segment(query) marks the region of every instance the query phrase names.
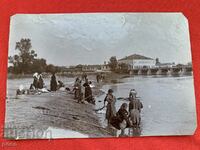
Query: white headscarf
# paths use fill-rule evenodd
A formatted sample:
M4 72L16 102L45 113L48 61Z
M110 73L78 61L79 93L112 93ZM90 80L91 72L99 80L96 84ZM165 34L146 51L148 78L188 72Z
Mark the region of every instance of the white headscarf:
M38 79L38 73L36 71L33 75L33 77L37 77Z

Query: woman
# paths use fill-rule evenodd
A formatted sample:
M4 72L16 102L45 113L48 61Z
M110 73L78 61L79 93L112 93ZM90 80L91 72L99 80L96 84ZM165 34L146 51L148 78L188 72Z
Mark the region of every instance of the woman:
M108 122L108 126L110 123L110 121L112 117L116 115L116 111L115 106L116 99L114 95L113 94L113 90L111 89L109 89L107 94L104 100L104 106L107 101L107 104L106 109L107 107L106 112L106 118Z
M126 128L127 127L130 126L130 122L128 118L128 114L129 115L127 110L128 106L127 103L123 103L117 113L117 117L119 118L121 122L120 123L125 120L127 124Z
M125 127L126 128L131 126L131 124L129 120L128 110L127 112L128 105L125 103L123 103L117 113L117 117L119 120L119 126L121 130L121 135L125 135L124 134Z
M52 91L56 91L57 89L57 83L55 74L52 74L50 84L50 90Z
M41 89L43 88L44 84L44 82L42 78L42 75L40 73L38 83L38 88Z
M92 90L90 86L91 82L92 81L89 82L86 78L86 82L82 85L85 87L85 100L90 103L93 103Z
M74 90L73 88L74 94L74 99L78 99L80 95L79 95L81 92L81 80L77 77L74 84Z
M38 81L39 83L38 78L38 73L37 72L33 74L33 83L32 83L36 90L37 88L38 90Z

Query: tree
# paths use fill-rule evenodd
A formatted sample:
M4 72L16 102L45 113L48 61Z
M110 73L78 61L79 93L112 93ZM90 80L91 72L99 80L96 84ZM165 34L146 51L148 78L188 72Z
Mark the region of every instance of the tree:
M120 63L119 66L119 68L120 72L124 73L128 73L129 69L129 68L128 64L124 63Z
M109 63L108 64L111 69L111 71L115 71L118 65L118 63L116 57L117 56L112 56L110 59Z
M43 59L34 59L33 64L32 63L31 68L32 72L40 72L38 73L45 72L46 71L47 63L46 65L46 60L42 58Z
M17 73L29 73L31 72L30 68L33 63L35 59L36 56L37 58L37 55L34 50L31 50L32 46L31 44L31 40L29 39L23 38L18 42L16 42L16 45L15 50L18 50L19 51L19 55L14 55L13 57L9 57L9 62L13 64L14 69L16 72Z
M46 72L51 73L55 73L56 71L56 67L54 65L50 64L46 66Z

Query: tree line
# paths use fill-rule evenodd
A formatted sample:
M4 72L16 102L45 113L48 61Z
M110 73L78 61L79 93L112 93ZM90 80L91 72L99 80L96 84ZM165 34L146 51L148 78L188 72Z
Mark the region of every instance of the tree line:
M18 42L16 42L15 50L19 51L17 52L19 53L13 56L9 56L8 59L9 63L13 64L7 68L9 73L18 74L29 74L37 72L41 72L39 73L45 72L50 73L61 72L61 67L52 65L53 64L47 64L46 60L43 58L37 58L37 53L32 48L31 40L28 38L23 38Z

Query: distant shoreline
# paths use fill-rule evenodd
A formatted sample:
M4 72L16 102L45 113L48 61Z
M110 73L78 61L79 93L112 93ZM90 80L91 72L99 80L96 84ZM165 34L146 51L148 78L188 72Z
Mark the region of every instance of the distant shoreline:
M13 79L28 78L32 78L33 76L33 74L18 74L8 73L7 76L8 79ZM66 73L68 74L64 73L56 73L56 76L70 77L74 78L73 77L81 76L83 72L79 72L77 73ZM121 74L110 72L105 72L107 73L102 73L107 76L109 75L110 76L111 74L112 78L114 75L114 77L127 76L131 76L128 74ZM53 74L49 73L44 73L46 72L42 73L43 77L44 78L48 78ZM96 75L99 73L97 72L86 72L87 75Z

